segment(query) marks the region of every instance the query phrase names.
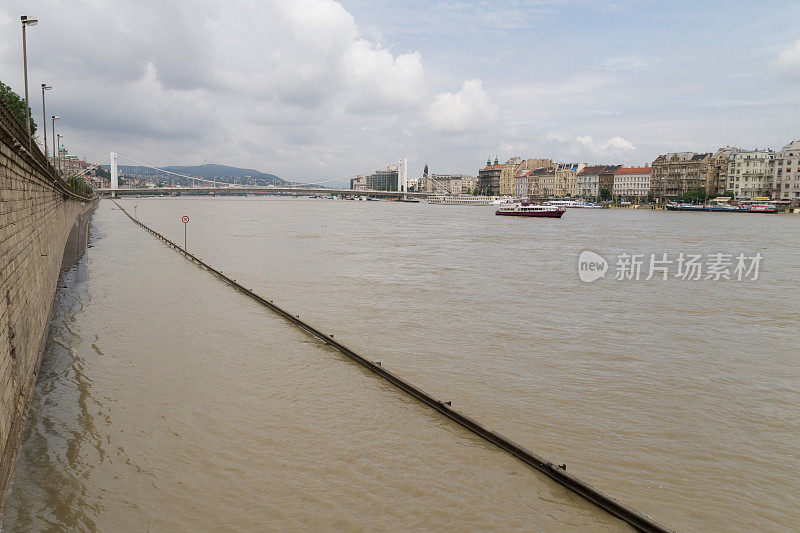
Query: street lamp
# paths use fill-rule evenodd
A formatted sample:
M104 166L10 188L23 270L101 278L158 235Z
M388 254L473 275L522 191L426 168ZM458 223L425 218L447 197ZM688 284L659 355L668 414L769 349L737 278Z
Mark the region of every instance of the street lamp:
M63 136L60 134L58 134L57 137L58 142L57 143L56 148L58 156L58 168L59 174L61 171L61 156L60 154L61 140Z
M56 144L55 121L60 119L60 116L52 115L52 124L53 146L53 167L56 168L56 158L58 154Z
M23 43L24 76L25 86L26 121L26 128L28 139L28 147L30 152L32 147L31 142L30 109L29 105L28 84L27 62L26 43L26 26L33 26L37 24L38 20L34 18L29 18L26 16L21 16Z
M52 86L47 85L44 83L41 84L42 94L43 118L43 134L45 154L45 158L47 159L48 155L47 141L46 126L46 119L45 96L45 90L51 90Z

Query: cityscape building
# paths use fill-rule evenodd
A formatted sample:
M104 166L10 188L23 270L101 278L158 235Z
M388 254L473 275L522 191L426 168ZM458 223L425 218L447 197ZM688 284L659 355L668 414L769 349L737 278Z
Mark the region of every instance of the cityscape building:
M519 197L534 197L539 195L539 185L538 180L534 174L539 170L543 171L546 169L537 169L535 170L524 170L514 178L515 180L515 187L514 196Z
M366 189L370 190L391 191L398 191L399 171L399 166L395 164L387 167L387 170L377 170L372 174L366 176Z
M500 188L500 177L503 165L500 165L496 156L493 164L488 158L486 166L478 171L477 186L480 195L495 195L499 194Z
M577 174L586 167L586 163L560 163L556 166L555 175L555 196L562 197L571 197L577 195Z
M642 167L620 167L614 174L614 179L612 189L612 196L623 201L640 200L646 199L650 191L650 185L651 167L646 166Z
M584 167L581 171L577 173L576 180L576 195L587 198L595 198L599 196L600 174L606 170L606 165L591 165Z
M661 199L673 199L684 194L689 191L701 188L705 189L707 183L711 182L712 164L712 153L677 152L660 155L653 161L651 175L651 190L654 197Z
M706 185L706 191L708 195L713 196L723 195L727 191L728 173L728 167L729 161L733 154L743 151L739 148L733 147L724 147L717 150L712 157L711 168Z
M730 156L728 167L727 190L732 191L735 199L771 198L773 190L775 153L771 150L738 151Z
M773 163L773 189L774 199L779 200L791 200L796 201L800 200L800 139L791 142L786 145L777 153Z
M614 175L623 165L608 165L599 173L598 180L598 196L603 196L605 190L607 195L611 196L613 191Z

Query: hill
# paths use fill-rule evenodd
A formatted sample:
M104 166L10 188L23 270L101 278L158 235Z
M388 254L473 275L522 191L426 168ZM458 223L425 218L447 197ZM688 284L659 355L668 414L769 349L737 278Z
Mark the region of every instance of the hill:
M165 166L159 167L165 170L182 174L204 178L240 178L245 177L258 178L268 180L276 184L284 183L284 180L272 174L266 173L253 169L242 168L216 164L204 164L206 165L184 166Z
M216 164L204 164L206 165L183 166L162 166L158 168L170 172L205 179L211 179L221 182L260 185L258 186L273 185L279 186L287 182L273 174L265 173L257 170ZM143 178L160 181L177 185L188 185L189 180L142 166L130 165L119 165L120 176L134 178ZM108 171L110 165L106 164L100 167Z

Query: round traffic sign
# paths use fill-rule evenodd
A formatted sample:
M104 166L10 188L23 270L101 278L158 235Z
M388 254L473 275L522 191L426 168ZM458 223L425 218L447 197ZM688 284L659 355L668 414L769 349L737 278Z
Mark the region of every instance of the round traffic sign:
M185 224L189 222L189 217L187 216L183 216L181 220Z

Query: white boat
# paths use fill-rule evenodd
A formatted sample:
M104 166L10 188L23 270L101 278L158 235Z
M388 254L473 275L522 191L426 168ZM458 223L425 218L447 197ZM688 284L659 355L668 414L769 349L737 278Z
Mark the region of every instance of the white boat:
M507 199L497 196L461 196L439 195L428 196L428 202L433 204L454 205L496 205L507 201Z
M525 201L519 202L508 203L500 205L495 214L499 216L517 216L530 217L553 218L560 218L566 211L565 207L535 204Z
M543 203L545 205L554 206L568 208L601 208L603 207L595 203L589 202L582 200L551 200Z

